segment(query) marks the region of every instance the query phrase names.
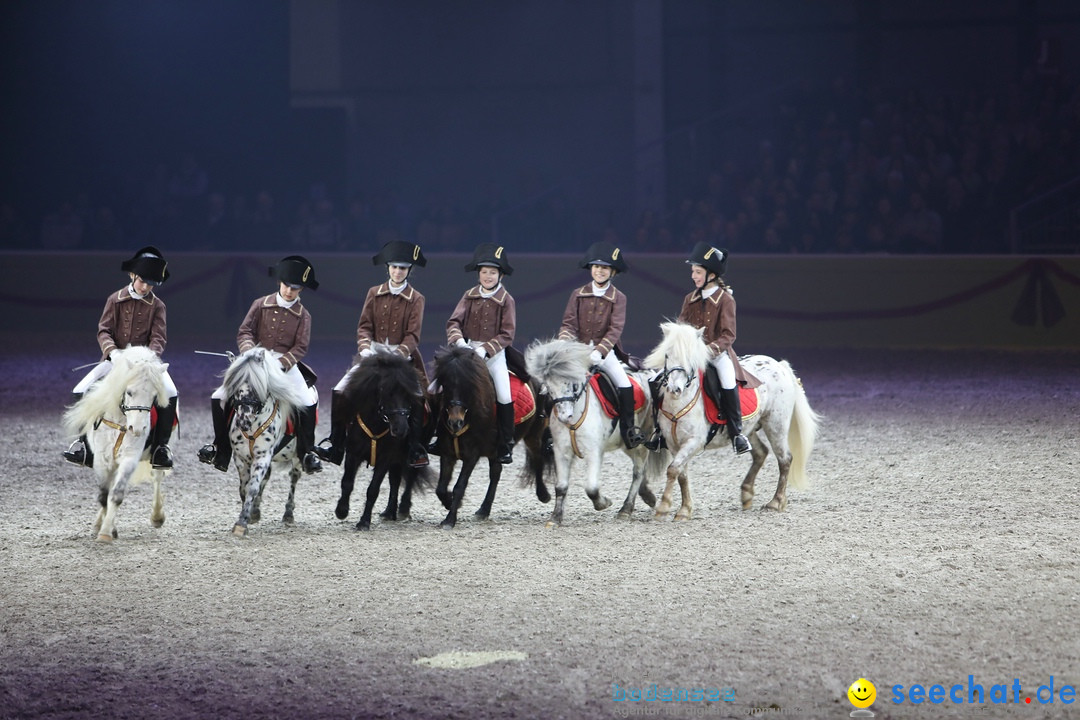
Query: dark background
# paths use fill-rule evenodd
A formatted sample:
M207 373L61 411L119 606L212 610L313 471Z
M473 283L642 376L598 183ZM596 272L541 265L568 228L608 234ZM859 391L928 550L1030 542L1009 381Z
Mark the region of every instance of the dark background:
M1017 250L1008 229L1010 210L1060 187L1078 175L1076 53L1080 11L1064 0L990 0L985 2L617 0L567 1L426 0L312 3L275 0L11 0L0 5L0 240L5 248L120 249L151 241L173 250L247 250L269 248L366 251L394 237L414 238L433 250L461 251L493 237L526 250L575 250L602 236L639 251L678 251L701 238L743 252L1005 252ZM923 239L903 223L915 189L938 217L936 238ZM187 158L202 170L205 184L181 198L168 185ZM272 198L272 217L256 230L250 218L260 191ZM1065 191L1054 206L1036 208L1034 224L1063 207L1075 219L1075 194ZM1076 228L1068 224L1065 237L1028 247L1075 252ZM899 138L904 178L893 187L886 176ZM960 208L950 208L951 178L967 190ZM892 202L891 215L876 217L883 196ZM45 239L48 225L72 230Z

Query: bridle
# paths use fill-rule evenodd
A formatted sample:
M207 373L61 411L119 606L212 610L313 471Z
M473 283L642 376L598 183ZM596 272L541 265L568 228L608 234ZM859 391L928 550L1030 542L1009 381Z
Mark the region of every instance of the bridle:
M578 446L576 439L576 432L581 426L588 414L589 408L589 395L586 393L584 407L578 419L572 423L560 420L570 431L571 446L574 453L579 459L583 459L583 455ZM587 380L581 384L575 383L571 383L571 390L572 394L552 399L552 406L554 408L563 403L570 403L574 408L588 385L588 380Z
M243 436L248 442L248 456L254 458L254 446L257 439L273 424L279 413L279 403L275 399L273 407L267 418L250 434L241 427L238 428ZM265 405L265 401L250 393L243 393L234 403L234 407L244 408L256 416L261 413Z
M697 403L701 395L701 382L696 382L698 378L698 373L691 373L682 366L668 367L666 357L664 369L659 378L661 387L665 386L672 372L682 372L686 383L677 391L673 393L678 396L689 388L692 383L697 385L694 395L686 405L676 413L669 412L662 407L663 402L656 402L656 408L671 424L671 439L677 446L677 429L678 421L688 413Z
M117 456L127 431L127 424L123 422L119 423L112 421L102 416L95 424L95 428L103 424L112 429L117 431L118 435L113 448L113 455L114 461ZM129 406L125 402L121 401L119 408L125 419L128 412L150 412L152 408L148 406L135 405Z

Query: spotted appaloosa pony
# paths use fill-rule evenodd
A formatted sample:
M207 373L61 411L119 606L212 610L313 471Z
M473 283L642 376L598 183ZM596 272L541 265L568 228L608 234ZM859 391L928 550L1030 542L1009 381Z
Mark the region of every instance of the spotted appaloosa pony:
M169 400L162 376L167 367L151 349L144 347L131 347L113 351L111 358L113 365L111 372L92 386L77 403L66 411L63 420L65 431L72 435L85 435L95 458L94 469L99 479L99 509L93 527L93 534L99 541L110 542L119 535L115 527L117 510L124 499L128 484L151 478L154 485L151 525L160 528L164 522L162 483L166 470L152 468L149 461L148 443L150 439L152 409L155 405L166 406Z
M301 474L301 464L296 452L294 437L287 434L287 425L294 409L308 405L308 399L298 394L287 380L279 360L264 348L257 346L237 356L225 372L223 385L228 404L232 409L229 432L233 460L238 471L241 512L233 528L233 535L246 536L249 522L259 522L261 497L273 465L281 465L289 469L290 489L283 518L284 523L292 525L296 484Z
M448 512L440 527L451 529L455 526L459 509L471 474L481 458L488 458L489 485L481 506L474 515L477 519L488 519L502 471L502 464L498 462L496 444L495 389L485 364L471 348L451 346L436 351L434 381L441 390L431 399L437 425L435 431L439 447L440 471L436 493ZM521 417L515 424L515 437L525 448L525 462L524 475L535 484L538 499L545 503L550 497L543 479L544 463L541 451L541 442L544 426L543 414L540 410L538 386L533 380L519 386L519 392L531 396L532 410L527 413L518 412L527 402L521 396L515 397L515 415ZM456 465L460 459L461 468L452 491L448 488ZM512 389L516 386L516 379L512 379Z
M633 462L633 473L628 494L616 518L630 519L638 494L650 506L655 506L655 498L648 486L648 478L663 475L668 463L668 452L650 453L643 445L627 450L619 431L617 418L611 418L605 413L602 403L590 381L593 375L590 361L591 347L583 343L563 340L535 341L526 349L525 356L529 373L540 385L542 393L551 398L552 407L549 423L554 449L553 459L556 471L555 506L547 525L554 528L563 522L566 494L575 457L586 462L585 491L597 511L610 507L611 501L602 494L600 483L604 452L621 449ZM652 414L646 375L628 371L628 376L644 389L645 403L636 413L635 423L647 433L652 431Z
M356 530L370 530L371 516L384 478L389 474L390 490L387 508L380 516L385 520L404 520L410 517L412 491L430 485L428 468L416 469L408 466L408 450L410 417L423 415L425 408L423 390L415 368L410 360L388 345L377 343L372 346L374 356L359 359L342 393L343 401L349 406L352 419L346 429L346 448L340 498L334 512L339 519L345 519L349 513L349 503L357 472L362 462L366 462L374 469L367 490L364 511L356 526ZM398 496L402 478L405 483L399 505Z
M709 361L709 352L701 330L685 323L668 322L661 324L663 340L644 361L645 366L661 372L662 399L658 418L660 429L673 458L667 472L667 485L655 513L660 517L670 511L673 485L678 480L682 496L682 505L675 516L676 520L691 519L692 507L687 469L691 460L704 450L717 449L731 450L722 432L715 432L718 437L713 443L712 423L706 418L702 375ZM755 479L769 453L765 437L779 461L779 478L774 496L762 509L782 511L787 507L787 482L798 488L806 482L806 465L814 444L820 418L810 407L801 383L788 363L761 355L740 357L741 365L762 382L757 389L757 409L748 416L748 402L743 401L743 431L750 443L752 464L741 484L741 501L744 511L752 505Z

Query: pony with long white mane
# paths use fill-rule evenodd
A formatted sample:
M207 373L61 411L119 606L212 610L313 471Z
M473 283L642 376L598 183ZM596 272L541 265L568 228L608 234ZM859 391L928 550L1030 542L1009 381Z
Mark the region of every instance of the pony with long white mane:
M232 408L232 416L229 422L229 436L233 460L238 472L241 510L232 532L239 537L246 535L249 523L258 522L261 516L261 498L274 465L289 469L290 488L282 521L287 525L293 524L296 486L302 471L301 461L296 451L294 436L287 434L288 421L296 408L306 406L309 400L294 390L277 358L263 347L257 346L237 356L225 372L223 384L228 406Z
M555 505L547 525L554 528L563 522L565 500L575 459L581 459L586 463L585 491L596 510L606 509L612 502L601 492L600 481L603 457L606 452L621 449L632 460L633 472L629 492L617 515L619 519L630 519L638 495L651 507L655 505L655 497L648 487L648 478L661 475L667 465L667 452L652 453L642 445L627 450L619 431L617 412L613 418L605 412L602 400L592 382L591 347L579 342L566 340L534 341L525 352L528 371L541 385L542 392L551 398L552 410L549 424L554 450L553 462L556 470ZM627 375L643 389L644 403L635 413L635 424L650 433L652 426L652 413L646 374L628 371Z
M667 483L656 512L659 517L670 512L672 491L675 481L679 482L683 502L674 519L691 519L692 501L687 471L690 461L704 450L730 447L707 416L704 377L709 360L709 351L701 329L684 323L667 322L660 325L664 339L643 361L646 367L660 372L662 398L659 409L658 425L673 458L667 470ZM779 477L774 497L761 509L781 511L786 510L788 482L797 489L803 487L807 480L806 467L817 433L820 416L812 410L800 381L788 363L761 354L739 358L743 367L762 382L755 390L743 390L743 431L750 443L752 463L741 485L742 509L749 509L753 501L755 479L770 452L763 439L767 439L779 463ZM756 409L745 393L756 393ZM716 442L711 442L715 434L721 436Z
M123 501L129 484L136 484L150 478L154 485L151 521L152 527L161 527L165 520L162 485L166 470L151 468L148 443L151 438L151 413L154 406L165 406L170 401L163 380L163 372L169 367L148 347L130 347L113 351L111 358L113 365L112 371L92 386L79 401L65 412L63 422L64 430L72 436L85 435L95 458L94 468L99 480L99 509L91 532L99 541L110 542L117 537L116 518L118 508Z

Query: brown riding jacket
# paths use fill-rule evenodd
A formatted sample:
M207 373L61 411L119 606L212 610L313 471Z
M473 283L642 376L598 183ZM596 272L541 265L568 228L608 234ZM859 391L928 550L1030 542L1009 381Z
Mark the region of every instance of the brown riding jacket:
M418 348L421 332L426 298L409 283L400 294L390 293L389 281L371 288L366 295L357 328L357 353L370 348L373 343L379 342L396 345L398 352L409 358L427 387L427 375L422 356Z
M130 346L147 346L160 356L164 352L167 340L166 335L166 305L151 291L143 298L132 298L126 285L108 298L99 322L97 337L102 353L102 360L106 360L112 351Z
M466 291L454 310L446 325L448 345L454 345L458 339L464 338L469 341L478 341L484 344L488 357L492 356L512 344L516 330L516 308L514 298L502 286L492 297L482 298L478 284Z
M597 350L605 357L613 349L618 348L617 354L620 358L625 357L619 344L625 323L627 302L626 295L609 283L603 296L595 296L591 282L572 292L569 298L557 339L577 341L585 343L593 342Z
M245 352L258 345L282 354L281 361L286 372L302 360L308 351L311 327L311 316L298 299L290 308L279 307L276 300L277 292L254 300L238 331L237 342L240 353Z
M727 352L732 361L738 383L748 388L756 387L761 383L758 379L743 369L733 349L733 344L736 337L736 305L732 294L728 288L722 288L707 298L703 298L700 289L696 289L685 297L678 320L704 329L704 339L713 355Z

